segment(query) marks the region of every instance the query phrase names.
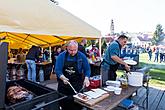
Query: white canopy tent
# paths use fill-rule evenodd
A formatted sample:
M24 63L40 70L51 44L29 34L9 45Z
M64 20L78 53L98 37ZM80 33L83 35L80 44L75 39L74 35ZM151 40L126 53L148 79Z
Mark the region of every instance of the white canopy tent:
M53 44L64 42L71 39L81 39L82 37L91 38L100 38L101 36L101 32L95 28L78 18L59 6L58 6L50 0L0 0L0 37L2 37L6 36L5 40L12 41L11 45L12 44L18 45L22 47L24 45L28 47L32 46L30 45L50 46L55 45Z

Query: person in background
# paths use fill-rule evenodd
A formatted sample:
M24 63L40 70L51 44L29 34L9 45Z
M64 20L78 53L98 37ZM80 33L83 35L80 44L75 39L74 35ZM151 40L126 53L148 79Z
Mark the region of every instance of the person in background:
M61 46L58 46L54 47L54 49L51 55L53 67L52 68L53 73L55 68L55 67L54 63L55 64L57 57L62 51Z
M63 44L61 47L62 51L65 51L66 49L66 44Z
M11 50L9 50L8 55L8 60L10 60L10 58L13 58L13 54Z
M160 63L163 62L164 53L165 53L163 48L161 47L159 51L160 55Z
M54 65L56 57L55 56L56 51L57 47L55 46L53 49L51 56L52 62L53 66Z
M121 56L119 57L123 58L126 57L127 53L126 52L126 47L125 47L121 49Z
M44 49L43 56L43 60L46 61L48 60L49 54L49 53L47 49Z
M25 60L27 67L28 71L28 75L27 76L28 80L30 80L34 82L36 82L36 63L35 62L39 60L39 58L40 52L41 52L39 47L33 45L29 50L26 56L26 62Z
M61 46L57 46L55 54L56 58L62 51L62 50Z
M53 49L51 56L52 62L52 72L54 75L54 71L55 65L54 65L56 61L56 52L57 48L56 45Z
M91 48L90 53L93 53L95 57L100 57L99 49L97 48L95 44L92 45L92 50Z
M18 50L17 58L17 62L21 62L19 63L25 62L25 53L24 55L23 50L24 49L20 48Z
M87 54L85 49L86 43L87 45L87 40L85 39L83 39L78 46L78 50L85 54L87 57Z
M149 57L148 61L151 61L152 57L152 50L150 46L148 46L146 50L147 54L148 52L148 57Z
M83 107L78 104L74 103L74 100L73 95L75 95L74 91L72 89L69 85L68 82L72 83L71 84L75 89L75 90L79 92L79 91L83 86L87 87L90 85L89 78L91 73L90 68L88 61L86 57L82 52L78 51L78 44L76 41L72 40L67 44L67 50L59 54L56 61L55 72L57 76L58 82L58 92L59 92L69 97L67 97L67 98L61 101L60 100L60 105L62 108L62 110L81 110L82 108Z
M126 70L126 71L130 71L130 66L127 65L120 57L121 48L125 46L127 42L128 38L128 37L124 35L120 35L117 40L114 41L110 43L110 44L107 49L106 48L105 55L103 61L103 65L107 66L109 67L108 71L107 75L108 73L108 80L116 80L117 75L116 72L119 66L119 64L125 65L124 66Z
M89 49L86 50L87 58L90 58L90 53Z
M165 63L165 48L163 48L163 60Z
M154 49L156 50L153 52L155 52L155 56L154 63L155 61L158 62L159 52L159 48L158 47Z

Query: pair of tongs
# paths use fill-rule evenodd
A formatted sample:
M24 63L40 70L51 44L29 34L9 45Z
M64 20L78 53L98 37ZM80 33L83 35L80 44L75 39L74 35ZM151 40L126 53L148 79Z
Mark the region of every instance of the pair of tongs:
M83 85L83 86L79 91L79 92L76 91L69 81L67 82L74 92L76 94L80 93L81 92L85 89L85 85Z
M74 92L75 94L79 94L78 93L74 88L68 80L67 82Z
M85 85L83 85L83 86L79 91L79 93L83 91L85 89Z

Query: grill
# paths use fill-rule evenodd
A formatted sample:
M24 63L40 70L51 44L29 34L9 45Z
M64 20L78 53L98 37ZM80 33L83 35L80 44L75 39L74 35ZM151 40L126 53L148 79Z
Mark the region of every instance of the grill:
M59 110L58 102L63 99L67 97L62 94L61 94L54 90L47 87L41 85L37 83L24 79L17 80L11 81L6 82L7 64L7 45L8 47L7 43L0 43L0 51L1 55L0 60L0 91L1 89L0 96L0 110ZM24 88L34 95L30 100L25 100L15 103L10 103L7 97L7 92L8 88L16 85L18 85Z
M7 82L6 85L6 93L7 93L7 89L11 86L19 85L20 86L26 89L31 92L34 96L31 100L26 100L13 104L11 104L7 98L7 94L5 96L5 109L8 110L59 110L58 101L64 99L65 97L65 96L61 94L56 91L49 88L43 86L39 84L29 81L30 80L20 79L22 80L18 80Z

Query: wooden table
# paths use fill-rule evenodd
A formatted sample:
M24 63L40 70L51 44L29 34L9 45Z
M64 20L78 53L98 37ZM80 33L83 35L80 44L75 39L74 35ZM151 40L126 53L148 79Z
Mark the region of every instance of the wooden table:
M109 92L110 96L109 94L109 97L99 102L93 106L88 106L88 105L81 102L77 100L74 101L76 102L88 108L88 109L95 110L110 110L117 106L122 100L128 98L130 96L140 88L141 87L137 87L129 86L128 88L124 89L122 89L122 91L120 95L115 95L114 92Z

